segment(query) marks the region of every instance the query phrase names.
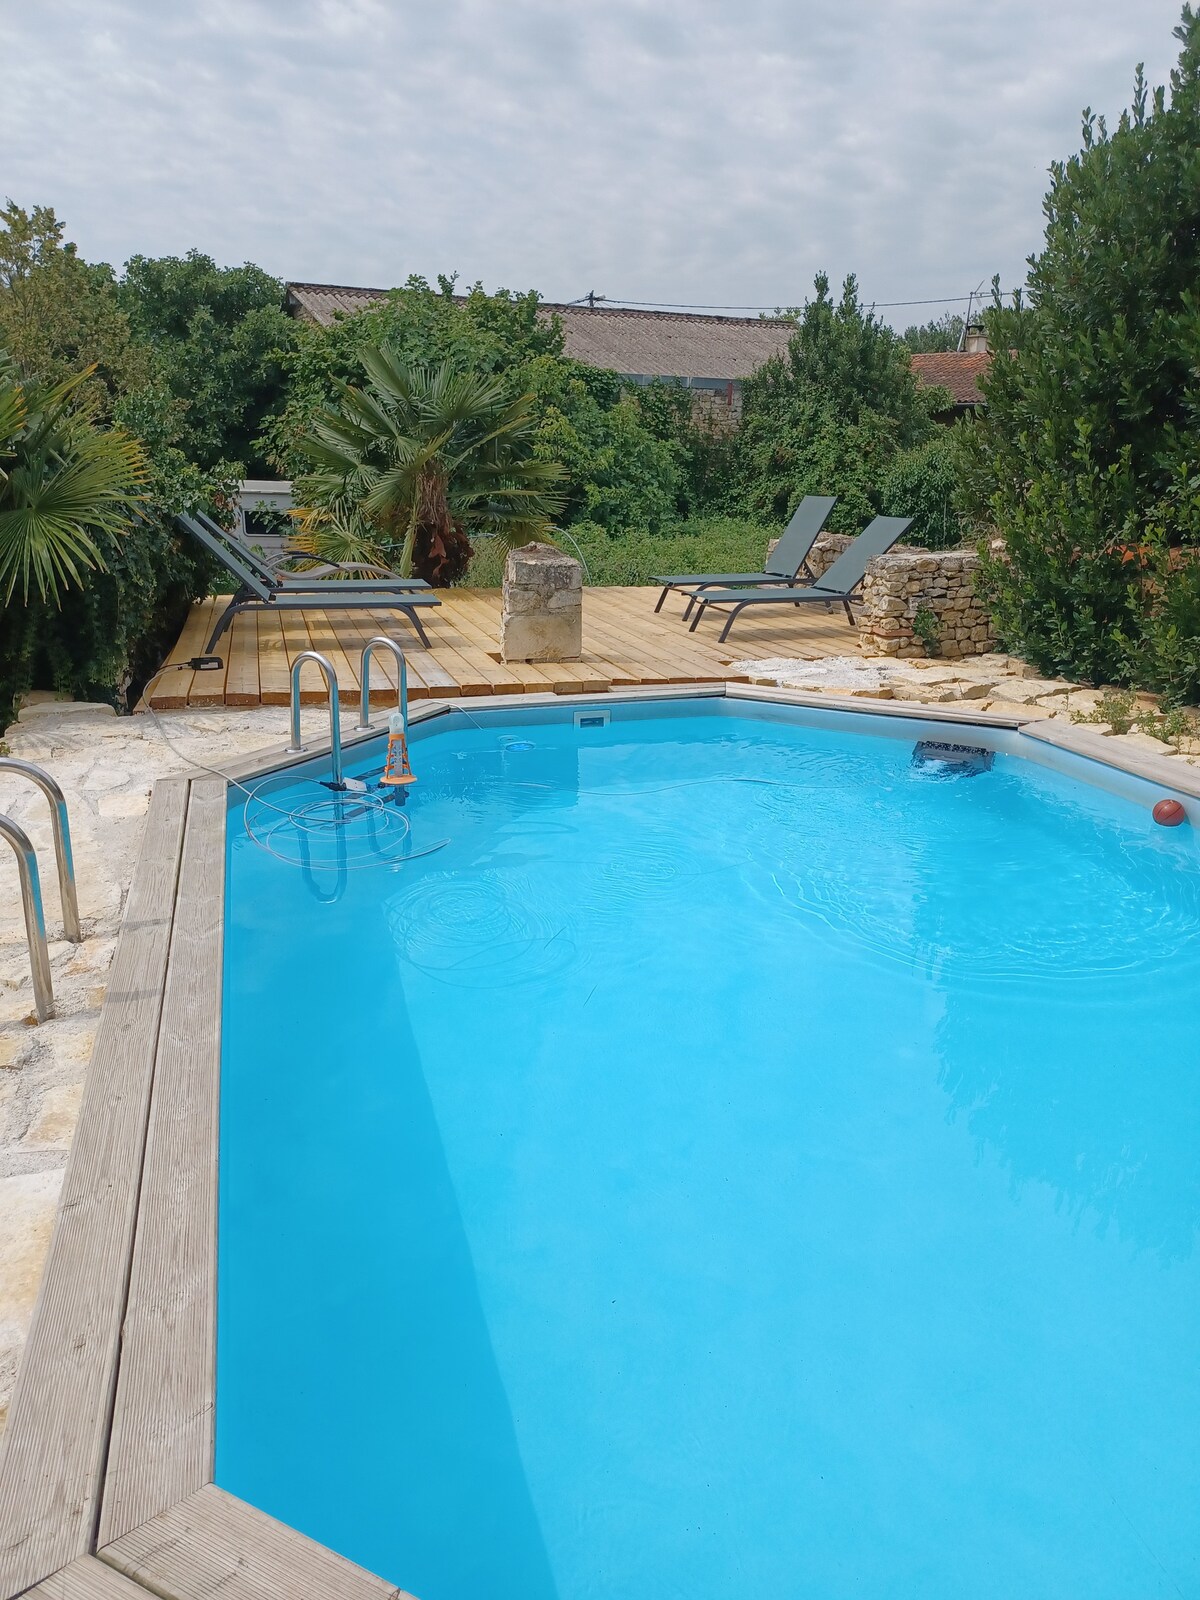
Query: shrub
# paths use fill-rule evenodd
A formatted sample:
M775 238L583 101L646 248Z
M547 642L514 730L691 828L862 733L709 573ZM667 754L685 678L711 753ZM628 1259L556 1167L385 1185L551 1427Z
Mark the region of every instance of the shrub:
M1170 550L1196 541L1200 519L1189 483L1200 411L1200 328L1194 290L1200 271L1200 197L1196 152L1200 144L1200 25L1187 6L1176 34L1182 46L1168 104L1162 88L1150 96L1139 68L1132 105L1114 132L1085 110L1081 153L1053 166L1044 250L1029 265L1029 304L1002 310L998 301L986 319L991 347L1004 352L983 381L987 412L967 433L964 505L979 523L996 527L1008 546L1005 561L990 560L986 574L1002 642L1046 670L1095 682L1132 681L1162 686L1170 695L1196 693L1199 649L1195 574L1170 560Z
M828 524L832 531L856 533L883 507L882 493L889 469L899 456L931 442L939 427L933 416L950 402L944 389L919 389L904 342L859 304L854 277L846 278L840 302L833 302L825 275L817 275L815 298L802 309L786 355L772 358L743 384L743 423L733 445L730 486L724 502L727 509L771 521L784 521L804 494L836 494L839 499ZM911 464L910 477L921 476L920 461Z
M904 537L904 542L933 550L951 549L963 543L970 533L970 525L956 504L962 462L957 427L942 426L923 443L897 454L883 471L878 490L878 507L883 514L909 516L914 520Z

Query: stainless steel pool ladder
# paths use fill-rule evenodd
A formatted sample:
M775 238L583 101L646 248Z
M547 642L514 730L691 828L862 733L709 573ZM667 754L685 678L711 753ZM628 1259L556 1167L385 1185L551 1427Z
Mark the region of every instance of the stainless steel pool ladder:
M360 660L360 715L356 727L358 731L370 730L369 681L370 660L375 648L381 647L391 652L398 663L398 694L397 707L403 719L403 730L407 738L408 722L408 696L406 659L403 650L393 639L385 636L375 636L363 647Z
M55 1014L44 910L36 853L25 831L7 816L0 816L0 837L6 839L16 854L34 991L35 1007L39 1021L46 1021ZM67 808L61 788L49 774L35 765L12 757L0 757L0 772L11 772L34 783L46 797L50 806L65 937L69 942L78 944L82 940Z
M304 662L313 661L321 670L327 686L329 703L332 784L336 788L343 787L339 692L335 671L329 660L319 652L307 649L296 656L292 665L290 679L290 741L285 753L293 754L304 753L307 747L301 742L299 679Z

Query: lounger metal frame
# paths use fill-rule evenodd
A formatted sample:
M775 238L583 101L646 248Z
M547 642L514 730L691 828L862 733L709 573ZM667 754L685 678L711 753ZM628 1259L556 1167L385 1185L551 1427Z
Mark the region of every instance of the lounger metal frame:
M208 550L240 584L214 626L203 653L210 655L239 612L259 608L270 610L389 610L402 612L425 648L430 645L416 609L441 605L423 580L395 579L390 580L315 578L306 582L302 573L283 580L204 516L180 515L175 521ZM260 566L263 575L255 571L252 563Z

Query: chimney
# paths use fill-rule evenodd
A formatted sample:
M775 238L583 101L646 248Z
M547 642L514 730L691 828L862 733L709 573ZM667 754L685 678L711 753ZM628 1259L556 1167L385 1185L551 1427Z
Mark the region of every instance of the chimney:
M977 322L970 322L965 328L962 348L965 353L988 353L989 347L985 331L982 324Z

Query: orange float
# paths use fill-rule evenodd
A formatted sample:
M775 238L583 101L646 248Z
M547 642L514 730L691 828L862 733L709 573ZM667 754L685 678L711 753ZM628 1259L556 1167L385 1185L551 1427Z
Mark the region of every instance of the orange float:
M411 769L403 717L397 713L390 720L385 767L379 781L383 786L400 787L409 785L417 781Z

